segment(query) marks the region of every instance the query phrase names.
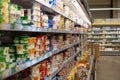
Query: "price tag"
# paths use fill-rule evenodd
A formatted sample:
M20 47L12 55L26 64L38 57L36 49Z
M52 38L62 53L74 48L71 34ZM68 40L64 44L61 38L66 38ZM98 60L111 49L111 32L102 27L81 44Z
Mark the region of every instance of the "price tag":
M49 56L52 56L53 54L53 52L49 52Z
M45 60L48 56L46 53L44 56L44 58Z
M32 59L32 65L36 63L37 62L35 58L33 61Z
M26 63L26 67L30 67L28 66L32 65L32 62L30 61Z
M51 52L49 52L46 54L50 57L51 56Z
M21 71L22 69L22 65L19 65L18 67L18 71Z
M54 54L58 53L57 52L57 50L53 51Z

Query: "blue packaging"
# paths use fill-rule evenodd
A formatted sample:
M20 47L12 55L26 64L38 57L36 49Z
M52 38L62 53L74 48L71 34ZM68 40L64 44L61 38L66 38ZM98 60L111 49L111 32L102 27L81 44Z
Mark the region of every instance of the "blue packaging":
M49 4L53 6L51 7L56 7L56 0L49 0Z
M45 75L44 80L49 80L49 78L50 77L46 76Z
M49 27L47 28L52 28L53 26L53 21L52 20L48 20L48 23Z

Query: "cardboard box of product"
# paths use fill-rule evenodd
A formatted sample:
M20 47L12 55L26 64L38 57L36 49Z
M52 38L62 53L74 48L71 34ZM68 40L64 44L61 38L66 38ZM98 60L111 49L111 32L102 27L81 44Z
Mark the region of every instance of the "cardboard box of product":
M96 59L99 58L100 54L100 49L99 44L88 43L87 46L88 51L89 49L89 53L91 50L91 56L93 54Z
M100 55L100 53L99 44L94 44L93 46L94 56L97 60L98 59Z
M92 55L93 53L93 43L87 43L87 48L88 52Z

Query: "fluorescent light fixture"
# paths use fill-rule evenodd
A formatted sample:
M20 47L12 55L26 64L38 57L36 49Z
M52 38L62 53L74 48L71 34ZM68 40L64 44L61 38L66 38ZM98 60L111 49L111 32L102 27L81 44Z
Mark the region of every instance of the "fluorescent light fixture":
M87 16L77 1L78 0L73 0L71 1L74 7L76 8L78 14L79 13L80 14L80 18L82 18L84 22L89 23L87 24L91 25L91 23Z
M93 11L96 10L94 11L99 10L120 10L120 8L92 8L89 10Z

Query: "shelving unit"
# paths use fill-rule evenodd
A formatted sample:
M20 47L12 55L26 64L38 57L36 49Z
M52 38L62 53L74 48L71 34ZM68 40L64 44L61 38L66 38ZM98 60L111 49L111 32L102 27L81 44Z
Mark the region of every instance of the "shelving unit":
M49 30L45 29L35 30L32 31L32 30L27 31L29 30L18 30L6 29L1 29L0 31L4 31L15 32L25 32L38 33L60 33L58 34L62 33L75 34L83 34L79 32L70 31L60 30Z
M94 62L94 56L92 56L90 60L90 68L88 74L87 80L90 80L91 78L91 74Z
M98 25L93 24L94 28L93 26L90 30L87 31L89 31L88 36L88 42L96 43L100 44L101 55L115 55L113 54L117 55L119 54L115 54L117 50L118 53L120 50L120 43L119 45L120 41L119 38L120 33L119 35L120 26L119 28L120 25L116 24L115 26L115 24L113 25L109 24L111 25L106 24L108 25L102 24L104 25L100 24ZM107 54L106 52L107 50Z
M72 44L64 47L64 48L57 50L49 52L46 54L45 54L42 56L31 61L29 61L21 65L18 65L17 68L18 68L16 72L12 73L11 73L9 69L2 73L5 75L3 79L7 79L6 78L15 74L30 67L48 58L60 52L72 47L75 45L79 44L81 42L77 42L77 43ZM62 67L65 66L66 63L70 61L69 60L73 59L81 50L77 52L74 56L70 57L67 61L63 62ZM60 70L59 71L57 70L55 71L56 72L51 75L53 76L54 75L55 77L55 73L57 74ZM6 76L6 74L7 74L7 75Z
M78 1L70 2L70 5L66 6L65 0L61 0L64 2L59 1L60 4L55 6L55 2L46 2L43 0L10 0L10 2L7 1L3 2L3 0L2 0L0 6L0 10L7 10L6 15L2 14L5 12L0 12L0 57L2 57L0 65L1 69L0 70L0 80L6 80L15 79L13 80L19 79L17 78L24 79L22 78L29 80L32 78L44 79L48 80L52 80L59 74L63 79L68 76L66 76L60 75L63 70L67 68L66 74L68 75L70 71L75 65L77 62L76 57L81 57L82 53L84 53L87 49L87 28L92 25L90 24L91 20L89 18L88 13L84 10L86 10L83 6L83 5L79 0L79 6L82 10L83 14L76 15L74 11L76 7L72 4ZM65 12L64 7L70 8L71 12L68 12L68 16ZM8 60L4 60L3 57L8 58L5 56L9 56ZM8 49L7 54L4 53L6 48ZM86 21L85 18L89 20L90 22ZM12 54L12 59L11 57Z
M90 80L91 78L91 74L94 62L94 56L91 56L87 58L85 58L89 60L85 60L87 61L85 63L83 58L83 61L81 58L76 65L71 71L71 72L68 77L67 79L74 79L72 80L77 79L83 79ZM90 67L86 70L87 69L83 67L87 65L83 65L87 62L88 63ZM78 68L82 67L82 69L81 70ZM80 57L82 58L84 54ZM84 75L82 74L88 74L86 75L82 76ZM87 56L87 55L86 54L86 56ZM85 56L84 55L84 57L85 57ZM88 58L89 58L90 59L88 59ZM78 76L78 74L79 74L79 75Z

